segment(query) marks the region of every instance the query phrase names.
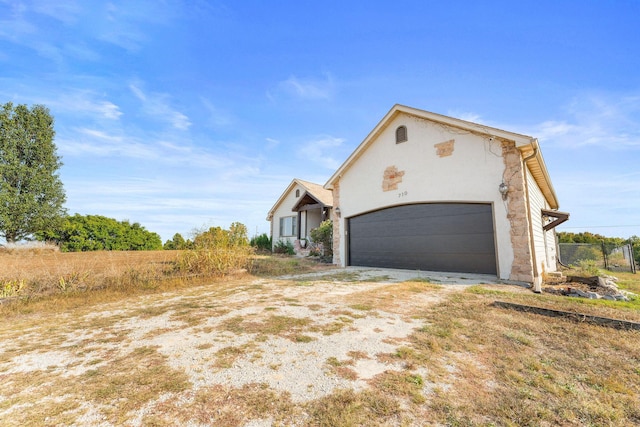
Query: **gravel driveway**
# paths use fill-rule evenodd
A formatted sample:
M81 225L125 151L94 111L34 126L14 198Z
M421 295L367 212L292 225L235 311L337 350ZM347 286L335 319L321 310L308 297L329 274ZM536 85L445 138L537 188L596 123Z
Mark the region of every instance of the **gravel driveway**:
M98 310L59 314L39 321L31 319L20 334L3 334L0 346L0 381L9 386L14 375L26 376L45 371L49 377L74 381L142 348L156 349L175 372L185 372L191 391L177 395L185 405L198 389L220 385L239 388L249 384L261 384L278 393L287 393L295 404L317 399L340 389L363 390L372 378L383 372L403 368L383 355L393 353L404 344L413 330L421 326L411 315L417 309L441 301L447 294L460 291L469 285L494 283L495 277L363 268L348 268L274 279L236 278L228 288L215 284L168 293L132 298L123 302L106 304ZM87 401L78 406L74 423L78 425L115 425L99 406ZM24 409L64 396L40 396L37 391L40 384L32 383L34 401L19 405L6 405L11 396L0 395L0 420L5 422ZM142 425L146 415L176 396L169 392L127 413L127 425ZM418 283L436 283L442 286L435 292L401 293L393 284L417 279ZM250 425L270 425L270 420L254 420ZM374 307L369 303L373 297L379 302ZM425 384L425 392L433 385Z

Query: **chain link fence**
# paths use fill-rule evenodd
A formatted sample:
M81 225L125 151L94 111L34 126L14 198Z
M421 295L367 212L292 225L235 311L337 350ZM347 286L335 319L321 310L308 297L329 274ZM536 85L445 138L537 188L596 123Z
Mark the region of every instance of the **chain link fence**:
M562 264L568 266L577 266L584 261L591 261L595 263L598 268L614 271L636 273L636 268L632 246L629 244L621 246L607 245L604 242L600 244L578 243L559 243L559 259Z

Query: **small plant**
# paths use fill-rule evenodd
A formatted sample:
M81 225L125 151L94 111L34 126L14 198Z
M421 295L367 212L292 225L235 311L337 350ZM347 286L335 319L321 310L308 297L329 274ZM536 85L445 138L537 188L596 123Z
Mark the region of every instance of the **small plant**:
M275 243L273 250L274 253L290 255L295 255L295 252L293 244L290 241L286 240L280 240Z
M0 298L4 298L13 297L19 295L23 289L25 284L23 279L19 280L15 279L4 282L0 288Z
M596 261L592 260L580 260L577 267L578 271L583 274L587 276L600 276L600 271L596 263Z
M260 251L271 252L272 250L272 238L265 233L254 237L250 240L250 245Z
M308 256L311 257L319 257L322 255L321 252L320 248L314 245L310 250Z

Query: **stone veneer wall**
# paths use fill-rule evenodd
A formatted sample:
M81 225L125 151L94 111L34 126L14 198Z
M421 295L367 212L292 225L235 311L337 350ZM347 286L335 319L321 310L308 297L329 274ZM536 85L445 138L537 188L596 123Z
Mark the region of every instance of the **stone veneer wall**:
M335 209L340 206L340 182L339 180L334 183L333 191L332 189L333 203L332 215L333 225L333 263L336 265L341 265L341 260L340 243L341 237L340 222L341 218L337 217L335 213Z
M505 165L504 182L509 188L507 195L507 201L508 211L507 216L510 223L510 236L514 254L514 258L510 274L510 280L533 283L533 265L531 251L526 201L527 199L524 174L520 151L516 147L514 141L503 141L502 146L503 161Z

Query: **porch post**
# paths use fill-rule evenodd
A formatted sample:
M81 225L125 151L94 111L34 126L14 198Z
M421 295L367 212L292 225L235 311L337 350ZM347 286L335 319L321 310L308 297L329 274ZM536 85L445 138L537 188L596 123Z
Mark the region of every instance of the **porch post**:
M300 240L301 236L301 211L298 211L297 214L297 239Z

